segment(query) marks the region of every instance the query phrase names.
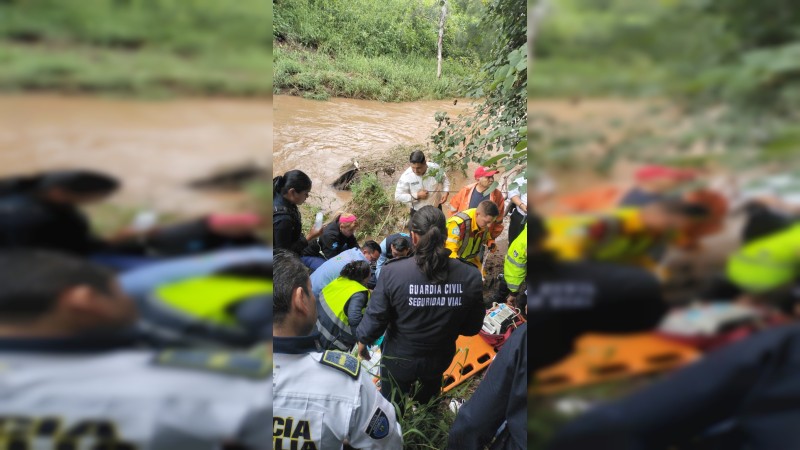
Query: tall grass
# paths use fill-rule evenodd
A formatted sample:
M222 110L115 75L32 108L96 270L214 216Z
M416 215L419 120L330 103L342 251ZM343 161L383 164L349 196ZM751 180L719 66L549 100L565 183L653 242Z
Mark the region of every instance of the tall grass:
M388 101L411 101L421 99L438 99L464 95L460 86L463 78L476 72L479 65L484 34L478 31L484 4L479 0L468 0L452 4L443 44L443 77L437 80L437 25L439 10L438 2L433 0L387 0L379 2L368 0L281 0L275 7L275 92L322 100L332 97L342 97Z
M0 90L52 90L72 92L104 92L145 96L186 95L267 96L271 94L271 4L260 0L217 1L213 0L0 0Z
M462 96L461 81L472 73L472 68L452 61L444 61L442 79L436 79L436 59L417 56L398 58L387 56L366 56L352 53L332 57L327 54L289 46L275 46L274 92L278 94L303 95L308 98L321 99L340 97L386 101L412 101L422 99L438 99Z

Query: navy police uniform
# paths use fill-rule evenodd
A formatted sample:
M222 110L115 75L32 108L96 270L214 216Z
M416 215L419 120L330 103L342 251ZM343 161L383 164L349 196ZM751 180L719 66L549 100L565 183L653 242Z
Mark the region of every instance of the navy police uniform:
M494 450L521 450L527 448L527 345L528 339L527 324L523 324L513 332L492 363L472 397L459 411L449 435L448 450L481 450L494 439L497 432L505 420L505 426L490 448Z
M432 283L419 268L414 257L395 258L385 264L364 316L356 331L358 342L369 344L374 342L386 332L383 348L385 370L397 383L397 388L402 392L409 392L415 381L419 380L422 386L415 398L424 404L438 393L441 387L443 373L449 366L455 354L455 342L459 335L472 336L480 332L485 314L482 295L482 278L478 269L467 262L457 259L449 259L448 279L442 284ZM384 397L391 398L392 383L383 382L381 388Z
M286 200L283 196L278 195L273 198L273 243L275 249L286 249L290 250L299 256L303 253L304 249L308 246L308 242L302 231L302 220L300 212L297 206Z

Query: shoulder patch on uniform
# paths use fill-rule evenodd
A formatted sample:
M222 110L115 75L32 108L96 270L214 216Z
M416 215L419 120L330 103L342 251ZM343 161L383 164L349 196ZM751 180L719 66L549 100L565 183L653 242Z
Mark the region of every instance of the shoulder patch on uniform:
M372 438L378 440L382 439L388 436L390 431L390 426L388 417L384 411L378 407L369 422L365 433Z
M320 361L321 364L329 366L339 370L347 374L353 378L358 378L359 372L361 367L357 358L347 353L329 350L325 351Z
M244 353L217 351L187 350L164 350L156 355L153 361L155 365L167 367L171 367L225 374L254 379L265 379L271 374L271 365L267 358L262 358Z
M455 236L460 236L460 229L459 225L455 225L452 230L452 234Z

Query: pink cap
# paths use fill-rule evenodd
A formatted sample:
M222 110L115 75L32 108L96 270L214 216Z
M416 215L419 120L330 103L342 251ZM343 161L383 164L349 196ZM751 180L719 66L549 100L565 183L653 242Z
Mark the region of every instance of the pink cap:
M478 179L482 177L487 177L492 176L500 172L496 170L490 170L489 168L485 167L480 167L476 170L474 175L475 179Z
M208 218L208 224L213 227L222 226L230 226L234 225L245 226L250 226L254 227L259 225L261 222L261 218L259 215L252 213L239 213L235 214L211 214Z
M355 215L351 214L344 214L339 217L339 223L350 223L354 222L358 219Z

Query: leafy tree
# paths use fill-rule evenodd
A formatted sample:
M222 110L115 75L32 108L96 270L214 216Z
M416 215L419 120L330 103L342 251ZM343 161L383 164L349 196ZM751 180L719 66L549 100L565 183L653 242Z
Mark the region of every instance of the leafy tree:
M446 112L437 112L435 116L438 126L431 137L437 151L433 158L445 167L466 170L468 162L477 162L486 166L501 167L508 171L524 171L527 164L527 71L528 57L526 51L527 34L526 3L515 0L493 0L487 7L485 22L494 29L497 37L489 62L482 66L480 76L469 81L466 94L471 98L482 99L479 104L467 113L451 118Z

